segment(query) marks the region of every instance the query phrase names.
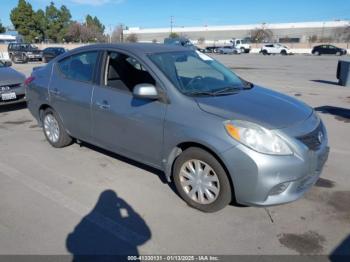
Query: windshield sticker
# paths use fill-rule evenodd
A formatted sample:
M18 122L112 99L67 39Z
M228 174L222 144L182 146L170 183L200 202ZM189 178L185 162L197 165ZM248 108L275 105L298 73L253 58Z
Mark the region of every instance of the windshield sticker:
M196 51L196 52L201 59L205 61L212 61L214 60L210 57L198 51Z

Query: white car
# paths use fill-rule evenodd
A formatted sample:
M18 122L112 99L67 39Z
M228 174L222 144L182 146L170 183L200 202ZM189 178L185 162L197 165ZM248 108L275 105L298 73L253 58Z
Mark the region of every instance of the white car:
M265 44L261 49L260 53L264 54L265 55L275 54L288 55L292 54L291 50L286 46L285 45L277 44Z

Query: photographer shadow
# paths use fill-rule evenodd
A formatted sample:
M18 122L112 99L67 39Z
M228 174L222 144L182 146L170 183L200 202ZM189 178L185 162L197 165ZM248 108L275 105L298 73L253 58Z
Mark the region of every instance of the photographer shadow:
M126 261L128 256L138 256L138 247L151 239L151 231L141 216L112 190L105 190L100 196L98 201L92 211L82 219L80 223L75 228L73 232L69 234L66 240L66 245L67 249L73 256L73 262L84 261Z

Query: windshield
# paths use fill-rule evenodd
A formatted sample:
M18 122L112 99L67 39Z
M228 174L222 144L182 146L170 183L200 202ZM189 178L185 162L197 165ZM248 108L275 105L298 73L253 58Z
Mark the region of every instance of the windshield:
M190 95L219 95L228 94L244 88L245 83L230 70L212 58L197 51L183 51L181 52L158 53L150 55L151 59L157 66L180 91L185 94Z

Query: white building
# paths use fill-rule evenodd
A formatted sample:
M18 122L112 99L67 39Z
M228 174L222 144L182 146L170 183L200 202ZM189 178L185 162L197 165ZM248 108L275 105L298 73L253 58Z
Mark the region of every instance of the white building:
M251 37L251 32L256 29L268 29L272 31L274 40L280 42L278 41L307 42L312 37L316 37L319 39L338 38L341 31L345 28L350 26L350 21L339 20L335 21L315 22L282 23L274 24L262 23L264 24L239 25L215 26L187 27L173 27L172 32L185 36L195 42L199 39L204 38L206 43L227 42L232 38L242 38ZM163 42L164 38L169 36L171 29L169 28L146 28L135 27L124 31L125 38L131 34L136 34L140 42L150 42L152 41Z
M0 44L7 44L12 42L16 42L17 39L16 36L5 34L0 34Z

